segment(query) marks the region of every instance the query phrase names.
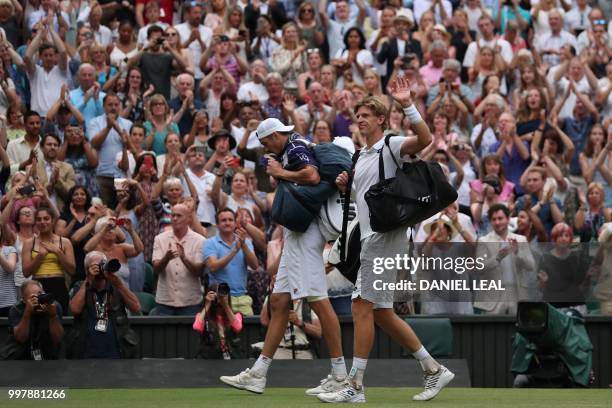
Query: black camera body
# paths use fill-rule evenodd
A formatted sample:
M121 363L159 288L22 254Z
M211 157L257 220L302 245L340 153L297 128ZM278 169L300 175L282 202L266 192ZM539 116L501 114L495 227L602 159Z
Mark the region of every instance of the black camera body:
M37 296L39 306L40 305L46 305L52 303L54 300L53 294L47 293L43 291L44 292L40 292Z
M217 289L217 296L229 296L230 292L230 288L228 284L226 283L219 283Z
M165 39L162 37L158 38L157 38L155 42L157 46L158 45L162 45L164 43Z
M500 194L502 189L502 187L499 181L494 179L490 179L492 180L485 180L484 183L490 185L494 190L496 194Z
M25 185L18 190L20 195L25 196L29 196L33 194L36 190L36 189L32 184L29 184Z
M412 53L408 53L401 57L401 69L405 70L409 68L410 68L411 65L413 60L416 58L416 55Z

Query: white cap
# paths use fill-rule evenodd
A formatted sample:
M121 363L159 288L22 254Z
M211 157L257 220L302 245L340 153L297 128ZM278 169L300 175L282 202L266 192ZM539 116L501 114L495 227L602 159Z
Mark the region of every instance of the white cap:
M275 118L268 118L261 122L257 127L256 134L259 140L260 140L276 132L290 132L294 130L294 126L286 126L279 120Z

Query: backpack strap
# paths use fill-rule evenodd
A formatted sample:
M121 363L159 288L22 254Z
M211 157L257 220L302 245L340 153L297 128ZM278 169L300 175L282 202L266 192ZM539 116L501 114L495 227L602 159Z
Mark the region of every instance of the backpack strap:
M355 168L360 154L360 150L357 150L353 155L352 160L352 164L345 193L343 194L344 198L343 205L343 214L342 229L339 243L340 257L341 262L345 262L345 249L347 237L348 221L350 203L351 191Z

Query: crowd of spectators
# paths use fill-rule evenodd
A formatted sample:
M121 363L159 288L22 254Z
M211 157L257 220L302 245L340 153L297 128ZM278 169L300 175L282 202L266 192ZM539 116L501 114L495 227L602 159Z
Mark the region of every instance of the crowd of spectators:
M610 240L612 215L612 28L609 3L584 0L294 0L122 1L0 0L0 240L0 316L10 316L16 335L24 336L19 321L34 309L51 317L82 316L83 337L109 331L129 339L117 322L126 314L203 316L217 300L218 324L231 332L241 329L232 311L243 316L260 315L282 247L281 227L269 219L277 181L266 173L264 151L254 131L265 118L277 118L313 143L327 143L343 137L360 150L364 145L352 108L365 96L379 96L389 108L389 132L404 136L412 132L401 108L389 96L389 86L400 75L411 84L418 109L429 124L434 140L420 156L440 163L458 192L457 202L419 227L416 242L498 242L491 258L533 269L532 277L513 284L533 286L554 302L550 282L579 299L573 305L612 314L612 278L608 245L593 246ZM423 313L513 313L514 307L503 300L493 304L475 298L451 304L417 308ZM574 265L587 265L565 276L557 265L567 259L569 243L583 243ZM329 267L330 295L346 298L352 285ZM93 349L76 351L82 356L125 354L121 343L110 348L91 340ZM35 298L40 289L54 296L57 306L40 309ZM118 259L118 270L101 285L102 263ZM539 243L540 254L518 244ZM413 304L398 304L400 310L415 312ZM18 314L8 312L25 295ZM229 295L218 292L221 284L229 284Z

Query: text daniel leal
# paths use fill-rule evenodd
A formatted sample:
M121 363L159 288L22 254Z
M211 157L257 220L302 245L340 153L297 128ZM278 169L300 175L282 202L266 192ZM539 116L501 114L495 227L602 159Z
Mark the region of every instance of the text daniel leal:
M422 280L415 282L406 280L402 280L397 282L385 282L382 280L375 280L373 283L374 290L407 290L412 291L416 290L425 291L431 290L454 291L484 291L497 290L504 291L505 289L501 280L476 280L469 282L465 280L458 280L447 279L443 280L430 280L432 281Z

